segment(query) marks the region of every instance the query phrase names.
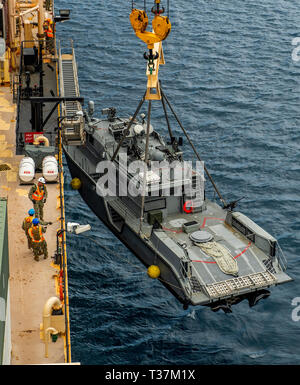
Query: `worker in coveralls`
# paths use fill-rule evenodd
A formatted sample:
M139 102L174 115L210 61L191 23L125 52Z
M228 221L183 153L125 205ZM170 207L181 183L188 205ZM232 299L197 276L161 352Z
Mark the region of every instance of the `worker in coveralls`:
M39 218L42 222L43 220L43 211L44 203L46 203L47 195L48 197L47 189L45 185L46 181L43 177L42 177L38 179L38 184L31 187L31 188L28 195L29 198L33 203L35 211L35 217Z
M34 218L35 211L34 209L30 209L28 212L28 216L24 218L22 225L22 228L24 231L28 241L28 249L30 249L32 248L31 239L28 233L29 228L32 226L32 222Z
M34 260L39 261L39 255L40 255L44 254L44 258L45 260L48 256L47 244L43 235L46 231L46 228L41 226L39 223L39 219L38 218L34 218L32 222L32 226L29 228L28 232L31 239L31 242L34 255Z

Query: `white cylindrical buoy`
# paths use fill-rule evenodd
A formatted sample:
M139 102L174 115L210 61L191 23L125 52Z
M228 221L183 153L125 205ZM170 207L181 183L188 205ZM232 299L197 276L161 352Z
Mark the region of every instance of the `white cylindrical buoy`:
M35 163L33 159L29 157L25 157L20 161L19 168L19 175L20 181L24 183L28 183L32 182L35 176Z
M58 163L55 157L53 156L46 156L43 160L42 165L42 169L43 177L49 182L53 182L57 180L58 176Z

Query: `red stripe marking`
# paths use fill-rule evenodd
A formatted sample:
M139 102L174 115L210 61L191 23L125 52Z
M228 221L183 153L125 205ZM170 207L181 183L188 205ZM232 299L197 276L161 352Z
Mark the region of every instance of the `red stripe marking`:
M204 228L206 223L206 220L209 219L215 219L223 221L225 220L223 218L209 217L205 217L203 222L201 226L201 228ZM184 231L182 230L175 230L163 227L163 230L169 231L177 233L181 233Z
M240 256L247 251L247 250L250 246L251 245L251 241L250 240L246 248L239 254L234 257L234 259L238 258Z
M209 219L215 219L223 221L226 220L222 218L210 217L205 217L201 226L201 228L204 228L206 223L206 220Z

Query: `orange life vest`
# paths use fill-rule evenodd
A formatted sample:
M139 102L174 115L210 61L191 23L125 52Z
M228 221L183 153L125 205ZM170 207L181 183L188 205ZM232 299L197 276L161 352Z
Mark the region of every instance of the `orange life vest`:
M32 195L32 199L33 199L37 201L39 201L43 199L44 195L44 189L41 189L40 191L39 186L37 186L37 188L35 192L34 191Z
M29 216L25 218L24 221L24 229L26 233L27 235L28 233L28 231L31 226L33 218L34 218L33 216Z
M50 24L46 33L47 35L47 37L52 38L53 38L53 31L51 27L50 28Z
M53 24L51 19L46 19L43 26L45 31L48 38L53 38L53 30L51 26L51 24Z
M32 226L29 230L28 232L32 241L33 242L38 243L44 241L44 239L42 231L42 227L39 225L37 226Z

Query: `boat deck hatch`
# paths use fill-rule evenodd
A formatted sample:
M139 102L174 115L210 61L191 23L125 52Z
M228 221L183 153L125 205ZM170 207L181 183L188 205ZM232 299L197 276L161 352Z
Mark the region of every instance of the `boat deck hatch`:
M186 233L190 233L199 229L200 225L197 221L191 221L184 223L182 226L183 231Z

